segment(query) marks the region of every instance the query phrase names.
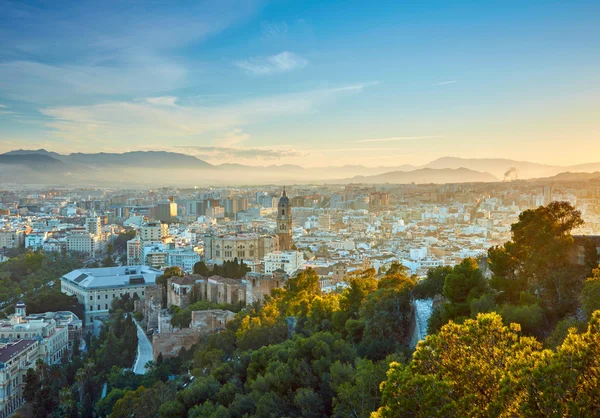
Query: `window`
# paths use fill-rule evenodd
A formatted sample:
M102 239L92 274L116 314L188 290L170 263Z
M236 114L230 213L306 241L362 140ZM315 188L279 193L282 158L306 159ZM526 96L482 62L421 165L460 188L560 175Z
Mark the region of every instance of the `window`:
M91 304L89 310L92 311L93 310L93 306Z
M97 305L97 310L100 310L101 309L100 305Z
M144 296L144 291L143 292L142 290L141 295Z
M90 296L90 300L93 300L93 296L91 294Z
M108 309L108 304L105 304L105 309Z
M105 299L108 299L108 294L105 294Z
M97 295L97 299L100 300L100 295Z

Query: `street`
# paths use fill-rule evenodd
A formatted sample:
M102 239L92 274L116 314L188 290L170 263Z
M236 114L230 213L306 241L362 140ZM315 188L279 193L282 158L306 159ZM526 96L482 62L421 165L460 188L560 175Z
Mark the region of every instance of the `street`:
M134 320L137 327L138 345L138 353L136 361L133 370L135 374L145 374L146 370L145 366L147 362L153 360L152 350L152 346L148 338L143 330L139 324Z

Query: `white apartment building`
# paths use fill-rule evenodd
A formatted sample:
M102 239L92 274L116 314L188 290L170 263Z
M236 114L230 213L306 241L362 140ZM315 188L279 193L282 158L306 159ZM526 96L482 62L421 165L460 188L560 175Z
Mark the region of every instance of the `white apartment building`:
M94 257L98 254L104 252L103 243L98 236L85 232L76 232L78 233L73 233L67 236L66 241L66 246L67 252L75 252L84 254L87 256Z
M304 269L304 262L303 253L298 251L276 251L265 255L264 262L264 273L271 274L277 270L283 270L287 275L292 275L299 270Z
M0 230L0 249L5 248L18 248L24 246L25 240L25 230Z
M98 217L90 217L92 218L87 218L85 224L87 232L94 235L100 235L102 227L100 218Z
M168 250L168 265L178 267L183 271L188 272L192 272L195 264L201 261L200 255L194 251L190 249L176 249L172 250Z
M168 235L168 224L163 224L160 222L151 222L146 224L141 227L139 232L139 236L143 244L156 244L163 243L163 239Z
M48 236L47 232L32 232L25 237L25 248L28 248L34 251L37 250L42 249L44 243Z
M137 237L127 241L127 265L131 266L143 264L142 254L142 250L141 241L139 237Z
M72 271L61 278L61 291L68 295L75 295L84 306L85 317L84 325L91 324L94 318L101 318L107 316L113 300L127 294L132 297L136 296L143 300L145 296L146 288L155 286L157 277L161 275L161 271L147 266L140 265L136 266L124 266L100 268L80 269Z

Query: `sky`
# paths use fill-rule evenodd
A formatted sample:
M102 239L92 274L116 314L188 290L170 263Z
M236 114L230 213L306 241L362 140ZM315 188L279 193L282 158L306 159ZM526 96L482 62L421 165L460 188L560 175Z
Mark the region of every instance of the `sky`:
M214 164L233 162L252 165L297 164L307 167L354 164L377 166L418 165L446 155L470 158L497 157L564 165L600 161L600 1L479 0L397 1L258 0L176 1L148 0L0 1L0 151L43 148L61 153L163 150L190 154Z

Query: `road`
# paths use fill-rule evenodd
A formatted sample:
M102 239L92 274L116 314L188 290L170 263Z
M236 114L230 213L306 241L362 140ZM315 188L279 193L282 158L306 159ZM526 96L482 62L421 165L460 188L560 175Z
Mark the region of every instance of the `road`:
M137 327L138 345L138 353L136 361L133 370L135 374L145 374L146 370L145 366L147 362L153 360L152 350L152 346L148 338L143 330L139 324L134 320Z

